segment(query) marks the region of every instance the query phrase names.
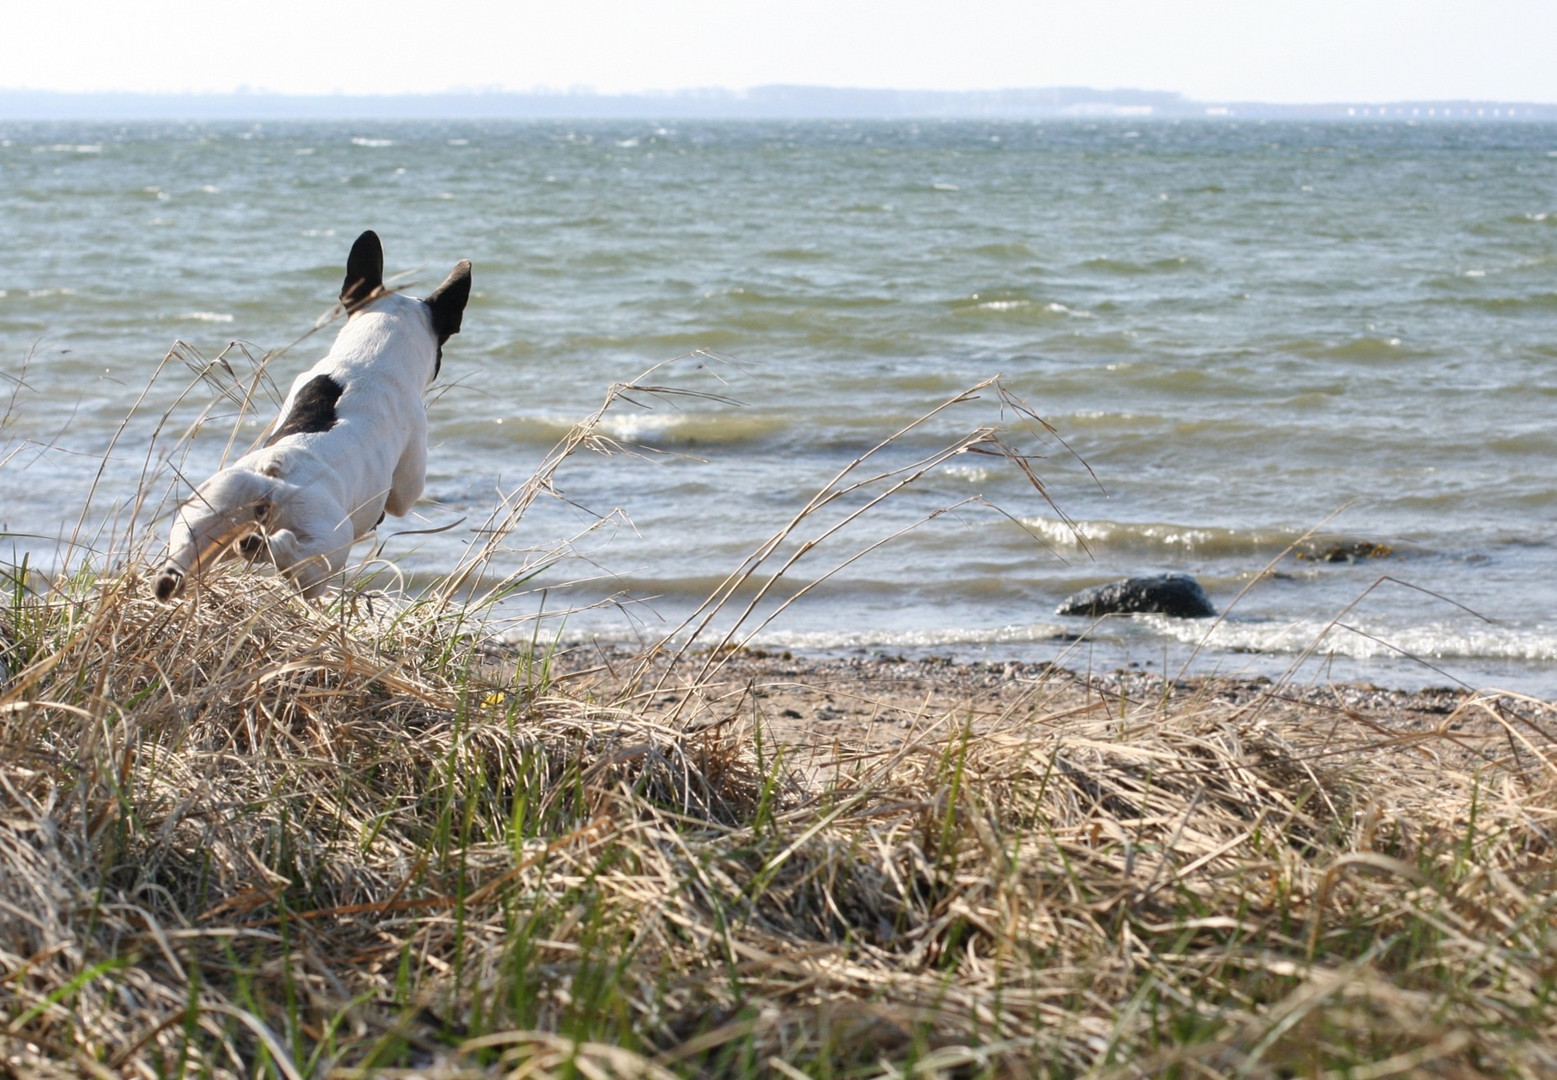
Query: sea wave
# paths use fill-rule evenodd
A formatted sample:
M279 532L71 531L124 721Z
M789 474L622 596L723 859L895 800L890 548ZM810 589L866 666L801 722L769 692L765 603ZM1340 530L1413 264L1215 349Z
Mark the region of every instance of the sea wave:
M669 447L694 447L700 445L726 446L760 442L790 427L786 418L771 413L675 414L658 412L608 416L601 422L601 431L623 442Z
M1166 273L1176 273L1192 267L1193 260L1186 256L1167 257L1144 261L1137 261L1106 256L1097 256L1084 261L1082 265L1085 269L1123 276L1137 276Z
M1021 525L1052 548L1063 551L1102 550L1121 552L1192 554L1210 557L1223 557L1277 553L1296 541L1301 534L1294 531L1277 529L1242 529L1163 522L1125 522L1099 519L1070 522L1048 517L1034 516L1019 519Z
M652 413L608 415L598 424L597 433L620 443L670 449L750 445L776 437L791 429L790 418L777 414L733 410L727 413ZM517 443L550 447L572 432L579 421L572 417L498 416L482 419L464 419L439 425L440 436L467 438L486 444Z
M1288 343L1282 349L1301 355L1325 359L1345 361L1374 361L1413 358L1419 354L1398 337L1387 335L1365 335L1339 342L1331 341L1299 340Z
M1045 301L1019 295L989 295L976 292L970 296L953 302L952 309L959 315L982 313L1020 317L1033 323L1044 323L1066 318L1089 319L1094 317L1090 311L1076 309L1056 301Z
M1527 310L1541 312L1557 309L1557 292L1538 292L1520 296L1456 297L1446 302L1457 305L1491 312L1504 313L1522 312Z
M1210 654L1282 657L1331 657L1359 660L1417 661L1423 664L1502 661L1543 664L1557 659L1557 633L1487 626L1478 629L1451 623L1431 623L1413 627L1395 626L1356 627L1315 620L1259 622L1184 620L1155 615L1134 615L1128 621L1174 643ZM1093 643L1111 649L1125 646L1116 623L1090 628L1050 621L983 626L951 625L907 628L869 625L869 620L853 620L835 627L787 628L781 625L763 627L755 639L766 646L805 650L854 649L918 649L1000 645Z
M1487 623L1468 617L1452 621L1431 621L1408 626L1380 622L1341 623L1332 620L1250 621L1227 619L1211 625L1153 615L1133 616L1169 639L1225 652L1244 653L1333 655L1353 659L1373 659L1549 662L1557 659L1557 632L1544 628L1519 628Z
M914 650L1009 644L1029 644L1071 640L1072 636L1058 624L1031 624L991 627L951 627L935 629L896 630L886 629L810 630L766 629L755 638L763 647L803 650L860 649Z

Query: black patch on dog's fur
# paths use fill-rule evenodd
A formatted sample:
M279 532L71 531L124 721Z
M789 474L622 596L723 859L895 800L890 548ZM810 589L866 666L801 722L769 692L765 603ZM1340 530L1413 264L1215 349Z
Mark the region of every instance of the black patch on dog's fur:
M462 315L468 301L471 287L471 263L467 260L461 260L440 286L423 301L429 306L433 328L438 340L438 351L435 363L434 379L441 369L441 348L449 337L460 332L462 321Z
M349 311L372 296L383 285L383 252L380 240L375 232L369 230L362 233L354 243L348 257L346 272L340 295L341 302Z
M266 439L263 445L267 447L290 435L325 432L334 427L337 421L335 407L343 392L343 387L329 375L321 374L306 383L298 393L290 411L273 434Z

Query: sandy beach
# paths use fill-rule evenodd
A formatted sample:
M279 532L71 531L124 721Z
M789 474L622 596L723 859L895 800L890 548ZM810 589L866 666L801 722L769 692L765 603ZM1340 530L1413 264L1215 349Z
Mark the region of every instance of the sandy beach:
M726 724L787 750L793 760L817 762L851 754L882 754L923 739L940 739L962 726L973 732L1019 733L1111 719L1124 724L1202 715L1218 723L1258 724L1328 746L1328 754L1341 761L1361 755L1399 756L1416 765L1428 760L1468 772L1487 767L1534 767L1534 752L1511 728L1552 722L1557 705L1526 697L1442 687L1408 691L1363 684L1283 683L1264 678L1202 677L1170 678L1134 669L1086 674L1056 665L1015 661L958 663L946 658L871 655L825 656L749 649L688 654L672 663L669 654L643 669L639 655L619 647L574 642L560 657L568 692L629 699L645 716L687 730Z

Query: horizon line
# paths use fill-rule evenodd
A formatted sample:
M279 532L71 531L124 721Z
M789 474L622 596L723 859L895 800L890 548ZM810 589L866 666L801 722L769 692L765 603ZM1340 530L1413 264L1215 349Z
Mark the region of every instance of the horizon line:
M587 84L559 87L540 84L526 88L489 85L448 87L436 90L353 91L349 90L299 91L241 84L229 90L197 89L68 89L0 85L0 95L42 95L68 97L256 97L368 99L446 97L541 97L657 98L687 96L747 97L773 91L823 92L859 95L905 95L967 97L1039 94L1088 94L1176 99L1187 104L1240 104L1298 108L1331 105L1489 104L1557 106L1557 100L1442 95L1413 97L1333 97L1285 101L1229 96L1195 98L1178 91L1153 89L1137 86L1104 87L1087 84L1036 84L954 89L905 86L879 87L829 83L771 82L742 87L712 85L626 90L602 90Z
M1228 98L1196 100L1176 91L1065 86L961 90L853 87L818 84L772 83L747 88L701 87L638 91L599 91L590 87L510 89L495 86L397 92L299 92L241 87L225 91L65 90L0 87L0 120L245 119L590 119L594 118L737 119L815 118L820 119L1049 119L1323 118L1338 119L1557 119L1557 102L1457 97L1271 102ZM456 114L439 111L455 104L462 106Z

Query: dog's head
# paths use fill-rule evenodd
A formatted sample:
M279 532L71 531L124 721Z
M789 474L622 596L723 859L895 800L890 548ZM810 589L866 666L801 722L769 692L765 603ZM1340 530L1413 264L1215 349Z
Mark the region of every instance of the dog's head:
M383 293L383 276L384 260L381 242L376 233L368 229L357 238L348 257L346 272L340 295L341 302L349 313L364 308ZM437 344L434 378L441 367L441 349L446 340L461 330L463 312L468 301L471 285L471 262L462 259L439 286L423 300Z
M155 578L154 591L158 599L166 600L180 593L188 576L198 576L233 544L265 528L271 518L278 484L273 477L242 469L225 469L206 481L178 510L171 530L168 560Z

